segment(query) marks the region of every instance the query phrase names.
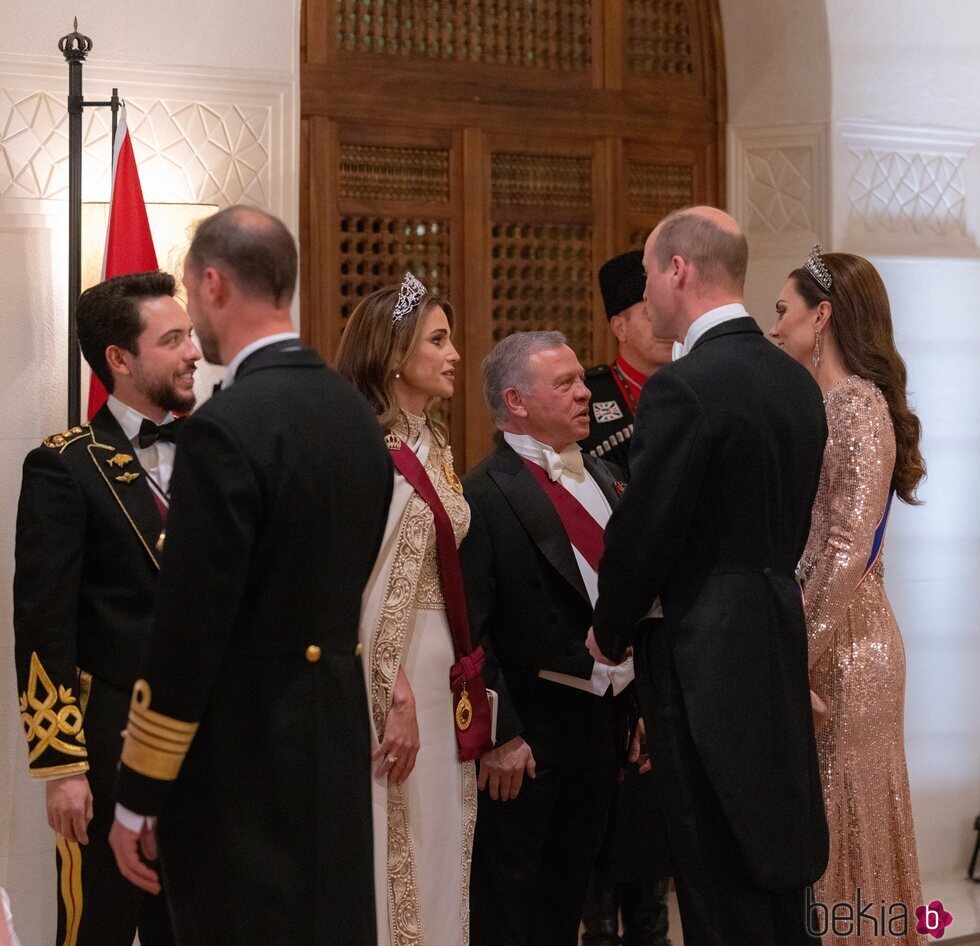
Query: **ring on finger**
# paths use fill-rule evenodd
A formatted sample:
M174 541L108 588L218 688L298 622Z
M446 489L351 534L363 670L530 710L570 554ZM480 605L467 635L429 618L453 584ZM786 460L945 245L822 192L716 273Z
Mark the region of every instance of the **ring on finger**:
M386 760L389 764L394 765L398 761L398 757L391 753L386 754Z

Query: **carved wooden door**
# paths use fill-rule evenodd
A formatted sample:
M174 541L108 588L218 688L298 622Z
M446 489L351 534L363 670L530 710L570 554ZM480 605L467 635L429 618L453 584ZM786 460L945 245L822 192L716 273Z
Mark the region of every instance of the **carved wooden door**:
M492 429L480 392L479 363L494 342L514 330L561 329L585 366L609 359L613 351L595 274L607 257L641 246L650 230L669 210L695 202L723 202L724 91L720 23L713 0L305 0L302 43L301 287L303 336L331 359L348 315L361 297L410 271L453 302L458 318L455 340L462 354L456 395L447 410L459 465L469 467L489 452Z

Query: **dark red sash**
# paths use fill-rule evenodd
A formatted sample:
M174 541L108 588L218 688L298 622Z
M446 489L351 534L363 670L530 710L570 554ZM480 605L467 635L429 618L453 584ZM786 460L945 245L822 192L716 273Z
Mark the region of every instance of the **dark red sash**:
M550 499L562 522L570 542L581 554L593 569L597 572L604 546L604 530L579 501L564 487L558 482L553 482L544 469L529 459L523 458L525 464L538 481Z
M491 715L482 672L484 653L482 646L472 647L463 579L455 536L449 517L427 473L413 450L399 440L396 446L390 441L389 451L396 468L431 509L434 519L440 575L448 622L457 659L450 671L450 683L453 699L456 732L460 762L476 759L491 747Z

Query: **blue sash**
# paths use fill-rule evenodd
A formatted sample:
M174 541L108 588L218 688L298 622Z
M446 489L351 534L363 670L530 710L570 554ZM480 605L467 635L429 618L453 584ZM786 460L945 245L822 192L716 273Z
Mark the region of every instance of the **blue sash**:
M889 493L885 509L876 529L875 532L869 558L861 578L859 585L865 580L873 569L881 555L883 547L884 537L892 503L895 493L893 489Z

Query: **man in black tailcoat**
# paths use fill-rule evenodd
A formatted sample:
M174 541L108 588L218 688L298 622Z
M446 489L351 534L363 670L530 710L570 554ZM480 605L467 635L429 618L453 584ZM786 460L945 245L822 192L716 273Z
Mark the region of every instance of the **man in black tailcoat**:
M149 642L155 604L161 540L164 532L174 454L175 411L189 411L194 405L193 376L200 353L192 340L190 320L175 299L173 276L157 272L116 277L83 292L77 307L78 339L85 358L110 397L89 423L49 437L25 458L17 519L14 590L15 649L21 718L27 735L31 776L44 781L48 822L57 834L58 942L89 946L131 946L137 930L144 946L172 943L164 893L151 897L127 883L118 873L107 838L113 818L114 782L130 695Z
M583 382L584 370L559 332L514 333L497 344L484 362L484 389L495 423L503 433L496 451L463 480L473 518L461 554L474 635L488 649L486 684L499 695L495 747L480 760L480 791L470 890L472 946L575 946L586 890L611 795L618 761L613 696L633 677L631 664L614 671L595 662L586 649L585 636L591 624L602 530L623 486L605 463L583 454L576 442L587 433L589 392Z
M360 395L299 342L289 319L297 267L296 245L282 222L254 208L232 207L200 224L183 268L189 311L207 360L229 365L221 390L187 421L181 433L161 579L161 600L147 659L134 689L118 785L116 819L110 839L123 875L148 890L159 882L138 856L158 848L179 944L374 944L369 722L357 635L362 592L379 547L392 485L391 467L375 415Z
M655 782L665 816L685 942L694 946L793 946L817 942L806 931L805 890L826 868L828 843L809 702L806 630L794 569L805 544L827 431L820 390L805 369L769 343L740 304L748 254L745 239L734 220L715 208L694 208L669 214L650 235L645 248L646 300L654 334L683 342L685 355L659 371L645 387L636 419L629 486L607 528L591 652L617 659L632 642ZM647 618L658 596L664 617Z

